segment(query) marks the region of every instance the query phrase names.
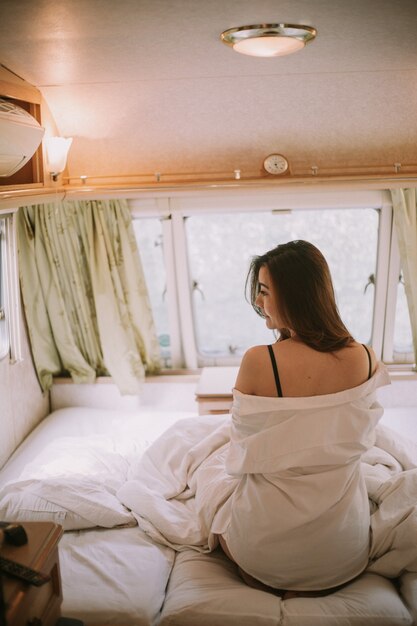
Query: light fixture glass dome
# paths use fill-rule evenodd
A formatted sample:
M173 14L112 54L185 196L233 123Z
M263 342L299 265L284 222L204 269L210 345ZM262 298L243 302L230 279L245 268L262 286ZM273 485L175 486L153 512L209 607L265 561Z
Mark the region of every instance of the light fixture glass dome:
M233 47L233 49L240 53L253 56L268 57L273 57L287 55L302 49L306 44L315 38L317 31L312 27L308 26L285 24L263 24L259 25L245 26L228 29L221 34L221 39L225 44Z
M47 159L47 168L55 182L58 178L58 175L65 170L67 160L68 152L72 142L72 138L67 138L55 136L45 138L45 143Z

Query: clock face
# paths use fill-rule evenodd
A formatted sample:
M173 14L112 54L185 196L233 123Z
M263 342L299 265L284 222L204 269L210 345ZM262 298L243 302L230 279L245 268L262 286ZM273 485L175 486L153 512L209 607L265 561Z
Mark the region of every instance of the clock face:
M273 175L281 174L285 173L288 169L288 163L287 159L283 156L279 154L271 154L265 158L263 165L264 169L270 174L275 174Z

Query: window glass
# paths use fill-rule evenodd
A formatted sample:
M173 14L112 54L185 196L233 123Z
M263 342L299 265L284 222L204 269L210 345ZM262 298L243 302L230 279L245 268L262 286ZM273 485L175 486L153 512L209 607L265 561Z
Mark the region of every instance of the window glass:
M0 217L0 359L4 358L9 353L9 337L6 310L6 273L5 228L5 219Z
M413 346L411 324L408 306L404 286L403 278L401 273L398 284L397 291L397 295L394 332L394 362L413 362L414 360Z
M133 220L133 225L152 308L163 361L163 367L169 367L171 354L170 347L170 338L168 318L168 308L166 294L166 275L163 254L162 224L160 218L142 218Z
M350 331L358 341L368 343L371 339L376 266L379 211L372 209L344 209L340 210L305 210L289 211L195 215L186 219L186 228L191 276L193 283L193 301L198 351L201 355L212 358L234 354L240 355L251 345L275 341L273 333L266 328L264 322L244 299L244 286L251 257L263 253L281 243L296 239L307 239L322 251L330 266L341 316Z

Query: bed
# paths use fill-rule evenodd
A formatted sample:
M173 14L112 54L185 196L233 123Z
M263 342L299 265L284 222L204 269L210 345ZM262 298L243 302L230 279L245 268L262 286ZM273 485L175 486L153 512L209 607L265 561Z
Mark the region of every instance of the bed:
M132 465L157 437L181 418L205 419L190 413L152 410L122 411L78 407L54 410L22 443L0 472L0 519L27 521L51 520L61 524L65 531L59 547L63 594L62 615L82 620L86 626L333 626L391 626L417 624L417 573L405 570L395 580L369 570L337 592L323 597L283 600L277 595L248 587L241 579L234 564L225 557L219 548L207 554L190 549L178 551L156 542L141 530L130 510L123 506L116 496L118 489L126 480ZM400 441L406 446L409 439L416 438L417 408L387 408L382 423L400 431L408 438ZM410 508L408 520L416 519L417 502Z

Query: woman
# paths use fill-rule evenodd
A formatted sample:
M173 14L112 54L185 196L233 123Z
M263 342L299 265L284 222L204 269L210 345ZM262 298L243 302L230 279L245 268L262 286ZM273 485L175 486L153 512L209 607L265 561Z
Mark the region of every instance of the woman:
M229 513L218 538L225 553L238 564L243 577L249 584L288 590L286 598L299 593L331 590L359 575L367 567L370 536L369 504L361 469L361 454L374 444L374 428L383 413L375 398L376 388L390 381L382 365L377 363L372 349L355 341L339 316L328 266L321 252L310 243L300 240L280 245L252 261L247 282L253 307L265 319L267 327L279 331L279 340L271 346L260 345L250 348L244 355L235 385L230 452L226 461L226 471L242 479L230 502Z

